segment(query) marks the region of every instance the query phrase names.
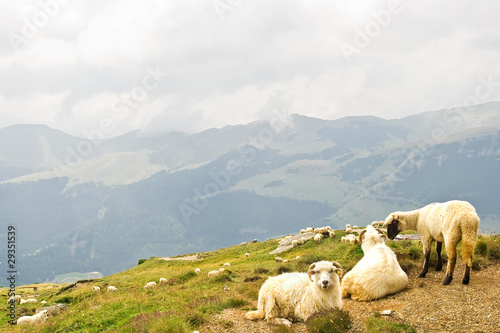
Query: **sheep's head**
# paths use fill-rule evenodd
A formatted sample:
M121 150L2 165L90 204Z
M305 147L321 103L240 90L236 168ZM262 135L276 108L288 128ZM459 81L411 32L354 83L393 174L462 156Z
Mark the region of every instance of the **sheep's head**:
M334 283L340 284L340 279L342 278L343 272L340 264L334 261L330 262L326 261L322 261L311 264L308 272L309 278L318 288L326 290Z
M399 232L403 231L406 225L406 224L403 217L397 213L391 213L386 219L384 224L387 228L387 235L389 239L394 239L397 235Z
M359 235L359 241L362 246L363 250L365 250L365 247L379 243L383 243L385 241L386 237L385 233L381 230L373 227L374 226L368 225Z

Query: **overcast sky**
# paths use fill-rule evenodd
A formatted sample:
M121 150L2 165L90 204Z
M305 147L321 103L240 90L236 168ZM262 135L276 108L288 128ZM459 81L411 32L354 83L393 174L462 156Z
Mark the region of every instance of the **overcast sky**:
M231 0L177 0L110 0L104 1L62 0L14 1L0 0L0 128L17 123L43 123L81 137L83 131L98 128L103 120L113 124L112 136L139 129L152 133L171 130L197 132L207 128L244 123L268 117L274 109L287 114L295 113L326 119L335 119L350 115L373 115L387 119L398 118L420 112L500 99L500 2L463 0L433 1Z

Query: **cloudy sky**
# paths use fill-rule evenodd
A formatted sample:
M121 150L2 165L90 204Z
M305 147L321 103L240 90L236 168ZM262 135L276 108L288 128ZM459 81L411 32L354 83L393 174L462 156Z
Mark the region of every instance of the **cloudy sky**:
M373 115L389 119L426 111L500 99L500 2L460 0L433 1L219 0L106 0L60 0L14 1L0 0L0 128L17 123L43 123L81 137L82 131L98 128L104 122L113 124L111 136L138 129L152 133L171 130L197 132L207 128L244 123L268 117L275 110L288 114L297 113L325 119L335 119L350 115Z

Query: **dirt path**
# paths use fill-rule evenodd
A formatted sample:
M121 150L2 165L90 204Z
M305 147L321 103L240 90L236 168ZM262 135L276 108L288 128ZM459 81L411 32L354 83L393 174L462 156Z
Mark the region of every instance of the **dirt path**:
M350 299L344 299L344 310L349 312L353 320L353 328L350 332L365 332L363 321L375 312L386 310L395 311L388 319L407 323L416 328L417 332L500 332L500 264L494 265L481 270L472 272L470 284L466 286L460 284L463 272L462 262L458 262L454 279L450 286L441 286L444 276L444 272L430 271L425 279L418 279L416 271L409 274L410 281L409 288L403 292L378 300L370 302L357 302ZM207 324L200 328L198 332L232 332L237 333L272 332L273 326L268 325L263 321L252 322L244 318L245 311L234 309L227 309L222 313L217 315ZM308 332L307 327L302 323L293 324L294 332Z

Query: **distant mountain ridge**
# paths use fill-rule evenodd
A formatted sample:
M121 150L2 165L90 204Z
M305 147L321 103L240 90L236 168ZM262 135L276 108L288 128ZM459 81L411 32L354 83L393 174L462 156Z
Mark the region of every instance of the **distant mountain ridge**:
M263 239L292 232L307 226L329 225L340 228L347 223L364 225L383 218L392 211L418 208L430 202L462 199L470 201L479 211L482 231L500 231L499 183L500 179L500 103L486 103L478 106L432 111L400 119L387 120L371 116L324 120L297 115L208 130L195 134L173 133L151 136L135 131L111 139L96 141L71 136L43 125L17 125L0 129L0 219L3 233L7 225L15 224L19 230L20 265L26 282L53 280L53 276L73 271L97 271L110 274L134 265L138 259L217 249L255 238Z

